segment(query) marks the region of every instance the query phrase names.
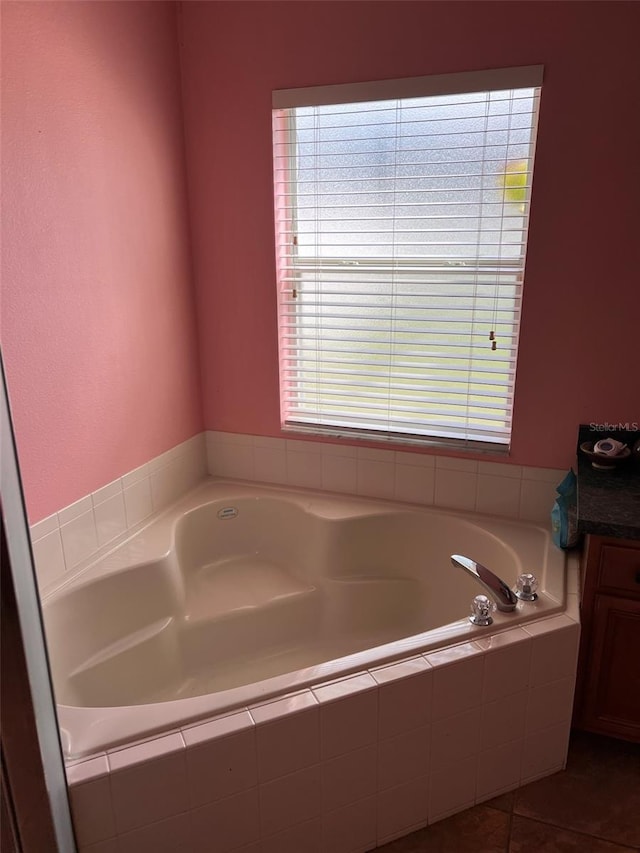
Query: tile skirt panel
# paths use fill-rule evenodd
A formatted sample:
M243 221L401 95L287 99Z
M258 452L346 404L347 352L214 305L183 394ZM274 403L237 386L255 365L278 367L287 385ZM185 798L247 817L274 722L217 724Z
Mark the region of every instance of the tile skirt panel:
M495 699L493 656L501 666L503 646L464 645L459 656L411 657L386 673L364 672L279 699L273 706L254 706L253 716L245 709L166 735L67 766L74 821L81 849L162 850L165 838L171 850L213 853L258 850L293 850L312 828L313 852L359 853L562 768L566 761L572 701L572 675L565 670L572 646L564 619L551 619L540 629L545 657L556 642L565 677L541 686L537 677L539 659L530 655L528 685L511 695ZM469 709L460 704L455 666L472 664L474 675L488 682L475 684L474 695L484 699ZM298 744L299 761L277 757L290 744ZM432 692L429 681L448 667L445 680ZM419 719L406 699L412 696L421 703ZM449 701L437 693L448 684L453 692ZM381 708L392 726L378 724ZM510 718L516 712L521 718L516 726Z

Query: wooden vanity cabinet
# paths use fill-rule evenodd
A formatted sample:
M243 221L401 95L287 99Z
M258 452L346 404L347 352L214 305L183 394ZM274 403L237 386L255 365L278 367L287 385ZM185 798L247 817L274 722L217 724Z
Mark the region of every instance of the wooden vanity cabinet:
M582 625L574 725L579 728L640 743L640 541L589 535L587 539L581 565L582 589L581 621Z

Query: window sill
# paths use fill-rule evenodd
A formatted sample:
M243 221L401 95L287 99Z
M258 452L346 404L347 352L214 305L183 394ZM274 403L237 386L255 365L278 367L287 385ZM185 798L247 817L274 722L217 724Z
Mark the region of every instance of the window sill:
M438 437L401 435L397 433L389 434L371 431L335 427L307 426L288 422L281 425L281 430L285 435L340 439L350 444L364 444L371 443L388 445L390 450L397 446L404 449L411 447L498 457L502 459L510 455L510 446L505 444L465 439Z

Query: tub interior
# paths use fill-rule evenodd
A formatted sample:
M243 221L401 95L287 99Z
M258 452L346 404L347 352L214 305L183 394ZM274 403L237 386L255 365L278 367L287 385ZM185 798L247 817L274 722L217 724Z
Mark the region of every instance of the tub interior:
M376 511L361 503L337 513L277 496L211 500L178 515L162 553L150 560L92 576L51 598L44 609L58 703L79 707L111 707L158 703L223 691L320 664L465 619L472 597L482 591L469 576L449 565L452 552L472 556L512 583L520 571L533 569L498 534L462 517L436 512ZM545 537L530 531L530 559L544 563Z

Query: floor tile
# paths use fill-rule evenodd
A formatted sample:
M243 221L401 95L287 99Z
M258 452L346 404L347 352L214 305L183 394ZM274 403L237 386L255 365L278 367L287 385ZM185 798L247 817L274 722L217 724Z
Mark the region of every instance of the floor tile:
M605 737L574 731L571 740L567 769L516 791L506 793L379 848L384 853L521 853L631 853L640 850L640 762L640 746Z
M593 836L599 839L623 846L640 848L640 746L580 732L573 732L567 770L530 784L517 792L514 810L515 814L551 824L564 829Z
M530 819L514 815L511 828L510 843L508 849L509 853L538 853L542 850L546 853L585 853L589 851L592 839L589 837Z
M496 809L487 808L483 805L464 811L377 849L386 853L503 853L507 848L509 829L509 815Z
M639 848L624 847L597 839L593 839L591 847L589 849L589 853L634 853Z

